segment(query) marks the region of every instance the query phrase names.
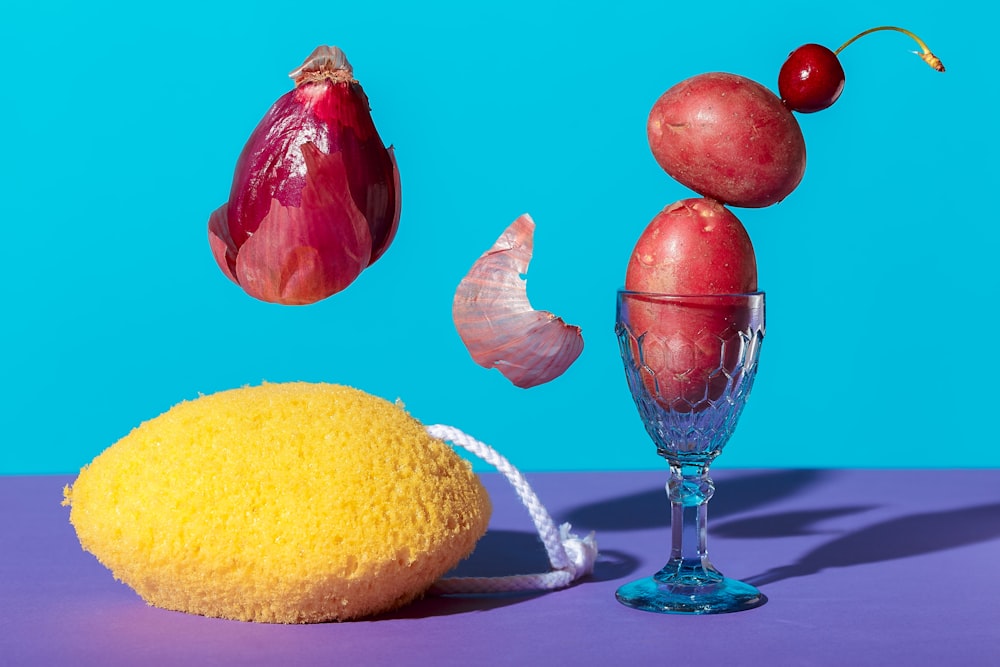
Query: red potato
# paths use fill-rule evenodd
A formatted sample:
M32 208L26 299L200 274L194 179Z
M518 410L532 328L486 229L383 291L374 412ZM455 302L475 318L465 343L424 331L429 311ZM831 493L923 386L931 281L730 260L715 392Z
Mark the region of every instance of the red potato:
M748 78L728 73L707 73L691 77L667 90L654 104L647 121L647 135L654 158L670 176L699 194L732 206L758 208L779 202L795 189L804 175L806 160L805 142L797 120L776 95L760 84Z
M757 270L754 250L749 236L740 220L724 206L710 199L694 198L679 201L664 208L649 224L636 243L627 268L625 287L629 290L681 295L746 293L757 290Z
M663 408L680 412L702 411L721 396L727 387L726 372L735 368L739 361L739 331L746 328L748 315L741 299L708 300L703 295L733 295L757 291L757 271L754 250L748 234L738 218L718 202L708 199L686 199L668 206L651 221L639 239L629 261L625 284L627 290L644 293L626 297L625 315L632 337L633 357L639 358L636 339L643 338L642 373L644 386ZM646 293L677 295L683 298L666 300Z

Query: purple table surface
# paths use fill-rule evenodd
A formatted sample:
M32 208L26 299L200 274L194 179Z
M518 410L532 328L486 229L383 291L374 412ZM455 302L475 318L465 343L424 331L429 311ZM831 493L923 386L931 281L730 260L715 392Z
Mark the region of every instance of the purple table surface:
M730 664L823 665L1000 665L1000 470L715 470L718 489L710 505L710 553L724 573L758 584L768 597L767 604L751 611L713 616L659 615L627 609L613 598L618 585L653 572L665 563L669 544L664 472L529 473L528 479L557 522L571 521L575 533L596 531L601 554L593 576L563 590L544 594L423 599L385 617L354 622L296 626L254 624L206 618L149 607L80 547L59 500L68 476L0 477L0 665L242 665L443 665L610 664L715 665ZM548 570L547 561L526 511L503 477L489 472L482 476L495 504L490 530L460 569L461 574L516 574Z

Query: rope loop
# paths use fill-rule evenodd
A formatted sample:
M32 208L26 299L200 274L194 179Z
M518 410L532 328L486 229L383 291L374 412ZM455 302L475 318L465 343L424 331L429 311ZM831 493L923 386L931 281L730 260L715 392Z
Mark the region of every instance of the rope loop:
M453 577L441 579L432 586L431 592L435 594L492 593L553 590L566 587L582 577L592 573L598 553L594 532L582 538L570 532L571 526L567 523L557 526L521 472L495 449L454 427L439 424L425 427L432 437L458 445L494 467L506 477L527 509L545 548L552 571L544 573L495 577Z

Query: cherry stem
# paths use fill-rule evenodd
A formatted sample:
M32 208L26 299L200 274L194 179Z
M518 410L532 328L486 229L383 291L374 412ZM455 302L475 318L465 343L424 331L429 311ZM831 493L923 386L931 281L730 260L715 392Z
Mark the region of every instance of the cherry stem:
M837 55L855 41L869 34L877 31L890 30L902 33L913 39L922 49L922 53L916 54L931 67L937 71L944 72L945 68L941 61L932 53L924 42L916 35L910 31L899 27L891 26L880 26L866 30L851 38L837 49L834 53Z

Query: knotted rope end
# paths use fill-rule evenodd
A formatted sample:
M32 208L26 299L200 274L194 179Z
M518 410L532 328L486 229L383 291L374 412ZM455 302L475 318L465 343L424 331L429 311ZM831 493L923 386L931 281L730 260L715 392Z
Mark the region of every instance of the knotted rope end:
M569 570L571 570L572 577L569 583L593 573L599 551L596 538L596 534L593 530L586 536L582 538L571 532L571 524L565 523L560 525L560 540L570 562Z

